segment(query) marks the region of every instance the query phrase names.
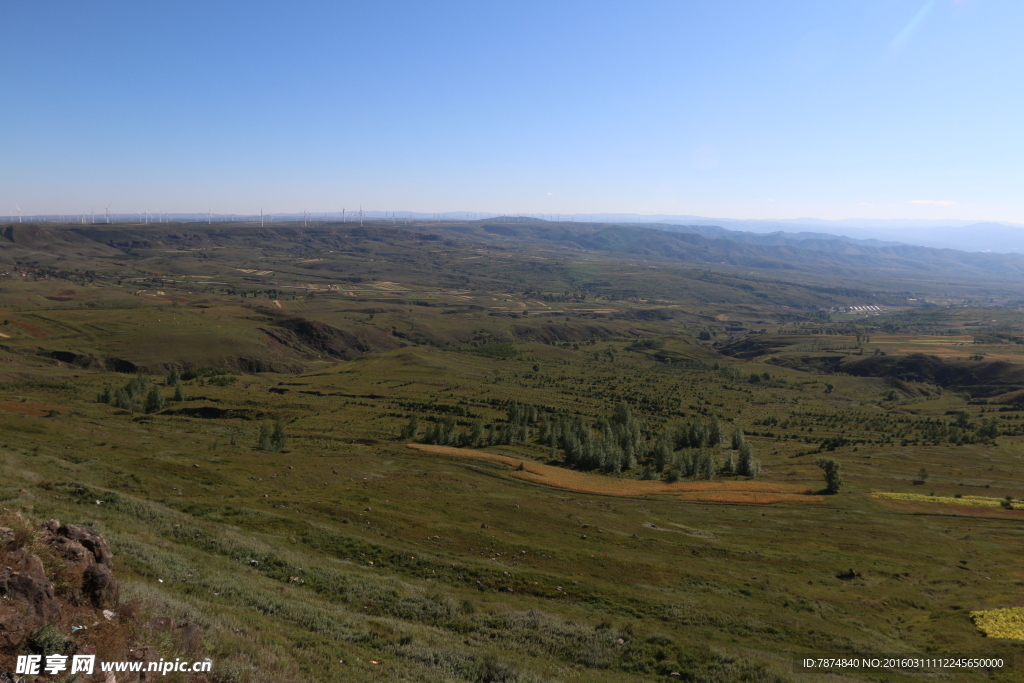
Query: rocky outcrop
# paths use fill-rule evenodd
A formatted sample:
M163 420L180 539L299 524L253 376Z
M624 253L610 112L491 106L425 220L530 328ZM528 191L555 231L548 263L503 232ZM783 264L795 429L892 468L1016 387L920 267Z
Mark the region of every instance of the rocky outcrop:
M47 575L43 560L23 545L19 547L12 529L0 527L0 651L16 649L37 629L45 624L59 621L62 616L62 604L55 592L54 583ZM51 520L35 533L35 539L44 554L64 565L60 570L61 582L67 586L66 595L60 596L72 607L89 606L99 609L116 604L118 590L113 571L113 557L107 541L90 526L62 524L57 520Z
M22 548L7 554L0 569L0 641L0 648L14 648L20 645L32 631L53 620L59 618L60 608L55 596L53 583L47 578L43 564L38 556L28 553Z
M51 534L50 542L62 557L69 562L72 576L81 580L71 582L80 586L79 594L71 597L80 601L87 601L99 609L117 601L117 587L113 574L113 556L106 540L91 527L82 525L60 525L57 520L52 520L43 527Z

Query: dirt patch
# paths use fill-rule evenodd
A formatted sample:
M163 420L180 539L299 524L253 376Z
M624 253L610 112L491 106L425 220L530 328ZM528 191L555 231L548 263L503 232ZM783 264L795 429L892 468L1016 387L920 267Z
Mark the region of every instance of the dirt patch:
M408 444L409 448L424 452L482 459L518 468L510 473L514 478L551 487L585 493L616 496L677 495L678 500L705 502L726 502L763 504L777 502L821 502L824 498L813 495L809 487L793 484L750 481L710 481L665 483L660 481L646 481L615 478L536 463L528 460L476 450L421 444Z
M17 402L0 402L0 411L16 413L20 413L25 415L42 416L48 415L50 411L58 411L62 412L71 410L69 408L59 407L40 404Z

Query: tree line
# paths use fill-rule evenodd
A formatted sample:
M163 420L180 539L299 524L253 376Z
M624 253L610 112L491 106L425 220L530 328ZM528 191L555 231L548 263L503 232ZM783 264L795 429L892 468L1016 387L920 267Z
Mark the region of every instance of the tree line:
M471 448L532 442L549 448L552 459L561 459L565 466L586 471L598 471L615 474L642 468L640 478L651 479L658 477L672 482L684 477L711 479L716 475L755 477L760 473L760 464L740 428L727 435L719 419L695 419L677 425L674 430L652 430L646 421L636 419L627 402L620 402L609 416L603 416L592 422L582 418L511 400L507 405L505 421L486 425L479 417L466 429L460 429L453 416L432 422L421 437L422 419L414 412L401 433L402 439L418 439L429 444ZM729 446L725 453L720 452L723 446Z

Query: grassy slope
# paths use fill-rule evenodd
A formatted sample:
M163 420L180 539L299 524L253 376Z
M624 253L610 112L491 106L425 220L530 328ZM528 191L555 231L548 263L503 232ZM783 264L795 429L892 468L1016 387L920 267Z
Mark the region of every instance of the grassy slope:
M0 410L0 506L69 521L96 520L114 544L128 596L142 596L153 616L185 616L206 626L207 647L226 681L256 678L258 669L273 680L487 680L513 668L522 679L651 680L679 670L708 681L787 679L791 655L861 652L1011 653L1020 646L980 636L966 612L1014 604L1022 577L1015 562L1021 538L1019 517L997 511L981 516L945 506L903 504L870 498L870 491L923 492L911 482L927 467L927 492L1024 496L1020 474L1021 436L1000 436L997 446L913 445L919 419L967 408L976 420L979 409L952 392L883 400L888 387L881 379L813 375L753 360L720 359L743 374L770 371L774 381L753 385L703 367L656 362L658 354L712 361L718 354L692 336L704 327L726 339L728 325L786 329L783 309L739 303L701 303L685 293L668 302L549 302L553 313L611 306L621 313L556 315L557 324L666 339L666 348L631 352L623 340L576 347L518 342L519 357L505 361L444 348L410 346L340 364L275 347L257 332L267 320L248 307L254 300L177 288L162 295L105 279L85 286L64 281L6 281L0 302L8 316L31 321L50 336L36 337L6 324L3 401L69 408L53 418ZM504 417L489 399L517 399L593 418L625 399L654 426L710 414L754 432L770 430L755 423L774 417L773 436L751 436L767 482L821 485L810 451L826 435L868 440L828 454L843 461L846 488L822 503L755 506L577 494L520 481L505 465L412 451L394 437L415 405L426 418L450 415L429 402L460 408L489 422ZM547 327L548 313L516 318L490 316L491 306L540 309L532 297L505 297L496 289L470 292L479 310L457 307L467 302L394 273L378 279L407 283L416 293L279 299L287 311L342 327L404 325L436 343L514 339L515 326ZM150 417L92 402L99 388L129 376L37 356L37 348L127 358L144 365L211 362L239 355L249 350L305 367L305 374L245 374L223 387L199 378L185 386L192 400ZM285 454L254 450L259 426L283 419L291 437ZM530 445L495 447L492 451L546 462L548 449ZM237 417L206 419L174 413L182 408L232 410ZM638 319L636 312L673 307L679 317ZM852 338L780 335L788 340L854 343ZM45 299L70 287L77 290L73 301ZM999 413L1005 426L1019 425L1021 412ZM607 348L619 351L615 363L592 357ZM978 317L928 322L958 328ZM409 305L428 296L441 307ZM227 350L207 343L213 331ZM857 579L836 578L852 567Z

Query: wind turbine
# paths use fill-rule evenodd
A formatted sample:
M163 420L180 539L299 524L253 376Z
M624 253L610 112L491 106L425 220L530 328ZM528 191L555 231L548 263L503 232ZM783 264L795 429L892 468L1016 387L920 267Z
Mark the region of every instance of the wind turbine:
M304 227L306 227L307 223L307 212L305 208L304 208L303 212L304 222Z
M360 227L363 227L363 212L360 204L359 214L360 222Z
M263 207L261 207L260 213L261 223L261 227L265 226L264 225L264 216Z
M16 204L16 206L18 213L19 220L19 224L22 223L22 210L21 210L19 205Z
M343 223L346 222L345 213L345 208L343 207L341 212L342 216L342 221Z
M105 208L106 223L110 225L109 205Z
M212 210L208 209L207 213L208 223L209 225L211 222L211 214Z

